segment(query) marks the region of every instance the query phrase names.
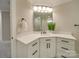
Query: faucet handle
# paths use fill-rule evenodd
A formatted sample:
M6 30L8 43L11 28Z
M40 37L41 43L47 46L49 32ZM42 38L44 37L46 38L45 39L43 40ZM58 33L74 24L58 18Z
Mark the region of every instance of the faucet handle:
M46 34L45 30L43 33L44 34Z

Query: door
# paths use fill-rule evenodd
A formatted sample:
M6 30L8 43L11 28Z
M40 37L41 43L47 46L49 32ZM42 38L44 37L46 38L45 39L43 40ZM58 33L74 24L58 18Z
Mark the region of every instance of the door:
M11 57L16 57L16 39L15 41L16 37L16 0L10 0L10 27L11 31L10 29L11 33L10 35L11 37Z
M43 58L51 58L55 57L55 38L43 38L41 39L40 40L40 57Z

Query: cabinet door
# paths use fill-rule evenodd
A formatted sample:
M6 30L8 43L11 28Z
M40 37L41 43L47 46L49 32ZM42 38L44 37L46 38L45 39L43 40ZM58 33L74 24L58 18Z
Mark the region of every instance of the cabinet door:
M27 56L27 46L19 41L17 39L16 41L16 57L19 58L26 58Z
M55 57L55 38L43 38L41 39L40 40L40 57L43 58L51 58Z
M32 42L33 43L28 44L28 57L31 58L39 58L39 39Z

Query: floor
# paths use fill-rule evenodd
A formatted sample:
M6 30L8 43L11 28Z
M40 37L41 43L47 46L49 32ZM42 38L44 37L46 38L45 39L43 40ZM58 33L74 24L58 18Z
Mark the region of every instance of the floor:
M10 41L0 41L0 58L10 58L11 56L11 45Z

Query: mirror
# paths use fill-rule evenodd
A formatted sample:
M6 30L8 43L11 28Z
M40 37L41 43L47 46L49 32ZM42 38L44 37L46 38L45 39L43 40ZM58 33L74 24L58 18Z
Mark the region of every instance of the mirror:
M51 31L51 24L48 23L51 23L53 22L53 17L52 13L53 15L52 8L43 6L34 6L33 11L34 11L33 14L33 27L34 31L48 31L50 29Z

